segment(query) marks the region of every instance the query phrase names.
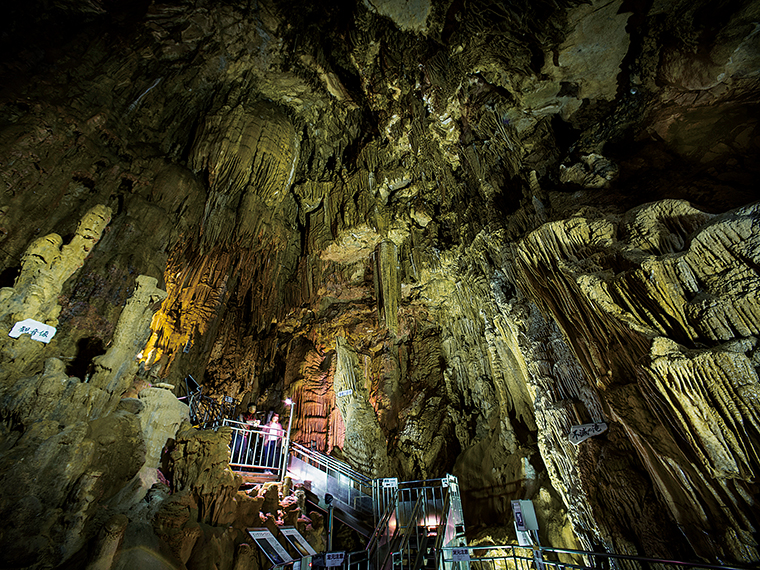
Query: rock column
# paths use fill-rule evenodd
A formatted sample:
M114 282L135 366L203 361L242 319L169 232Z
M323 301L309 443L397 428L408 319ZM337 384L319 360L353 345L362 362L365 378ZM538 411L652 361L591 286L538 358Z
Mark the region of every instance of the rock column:
M386 326L394 336L398 331L398 313L400 294L400 285L398 267L398 257L396 244L389 240L383 240L377 247L375 251L375 286L380 322Z

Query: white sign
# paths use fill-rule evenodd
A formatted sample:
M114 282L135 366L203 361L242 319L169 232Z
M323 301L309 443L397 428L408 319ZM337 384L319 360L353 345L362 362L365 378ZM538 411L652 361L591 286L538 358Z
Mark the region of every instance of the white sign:
M469 552L467 548L453 548L452 551L452 561L470 561L470 557Z
M381 480L382 486L382 488L397 488L398 486L398 479L396 478L385 478Z
M292 558L279 542L268 529L258 528L260 529L247 529L249 534L273 564L278 565L292 562Z
M593 423L574 426L571 429L569 435L569 441L575 445L577 445L581 442L593 436L598 435L607 430L607 424L603 422L596 422L598 423Z
M522 531L538 530L539 529L534 507L531 500L513 500L511 503L514 516L514 520L517 530Z
M325 554L325 566L329 567L342 566L345 555L345 552L329 552Z
M47 344L53 337L56 333L56 328L32 319L26 319L16 323L8 335L13 338L18 338L23 334L30 334L32 339Z
M318 554L313 548L299 532L296 528L291 526L292 527L284 527L280 528L280 532L284 535L290 544L299 552L301 556L314 555Z
M354 392L353 391L352 389L349 389L338 392L336 395L338 397L342 397L350 395Z

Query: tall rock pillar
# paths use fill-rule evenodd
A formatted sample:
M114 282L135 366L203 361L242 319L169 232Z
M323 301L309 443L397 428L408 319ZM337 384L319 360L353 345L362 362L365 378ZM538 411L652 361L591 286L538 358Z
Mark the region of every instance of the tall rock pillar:
M388 474L387 441L381 428L375 411L369 401L369 393L365 385L363 369L360 364L358 355L345 338L337 336L336 341L337 361L334 382L337 404L343 418L346 428L344 452L351 464L359 470L373 477L382 477Z
M397 247L395 243L389 240L384 240L377 245L375 252L375 288L380 322L387 327L392 334L396 336L398 329L398 313L400 294L400 288Z

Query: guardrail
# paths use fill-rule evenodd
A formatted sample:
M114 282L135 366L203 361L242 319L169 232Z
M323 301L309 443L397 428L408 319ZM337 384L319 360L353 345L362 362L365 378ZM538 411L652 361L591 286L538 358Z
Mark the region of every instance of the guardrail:
M313 450L295 442L291 442L290 447L290 455L298 458L310 465L317 468L332 477L345 479L353 482L356 489L361 491L366 495L372 496L372 479L354 470L346 464L318 451Z
M322 503L324 497L330 496L336 517L367 537L373 530L372 489L372 480L343 463L331 457L296 443L291 443L289 450L288 474L295 480L310 481L310 490L317 498L324 509L327 503Z
M216 429L223 424L223 420L234 416L235 411L237 404L236 400L228 396L223 396L219 399L215 399L203 394L203 387L190 375L186 375L185 382L186 395L179 399L185 399L189 407L190 419L192 424L203 429Z
M378 493L382 501L392 496L396 504L396 534L390 544L391 556L376 564L374 570L387 570L391 567L395 570L417 570L421 568L427 568L436 563L438 550L444 546L455 546L466 544L464 537L464 524L457 478L449 475L445 478L415 481L398 482L394 495L381 488Z
M265 427L255 427L248 424L225 418L222 424L232 429L232 435L230 445L230 467L237 471L255 474L265 474L270 473L280 479L284 469L287 458L287 454L284 448L286 438L284 433L280 434L274 434Z
M709 564L698 562L687 562L627 555L610 554L587 551L545 547L529 547L513 545L445 547L438 550L438 560L437 569L442 570L494 570L508 568L512 570L552 570L631 569L681 570L690 569L721 570L750 570L742 567Z

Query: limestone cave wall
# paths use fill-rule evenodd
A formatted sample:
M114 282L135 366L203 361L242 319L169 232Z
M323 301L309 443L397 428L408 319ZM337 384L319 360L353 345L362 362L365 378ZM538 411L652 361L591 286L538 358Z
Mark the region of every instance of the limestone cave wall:
M512 2L441 0L305 3L288 0L213 3L200 0L78 3L54 0L10 7L0 49L0 354L0 543L12 568L128 567L139 559L113 555L119 544L161 554L177 568L255 568L241 529L257 518L263 498L245 496L224 461L225 435L194 431L186 423L184 377L192 374L208 394L288 415L283 399L294 400L293 438L341 458L371 477L459 477L470 541L515 541L509 500L529 497L537 506L544 545L747 565L760 561L757 475L760 468L760 210L758 204L760 3L749 0L615 0ZM27 317L57 328L48 343L5 334ZM575 445L567 438L573 426L594 422L609 426L603 434ZM175 479L166 485L157 469L169 456ZM207 480L192 465L208 467Z

